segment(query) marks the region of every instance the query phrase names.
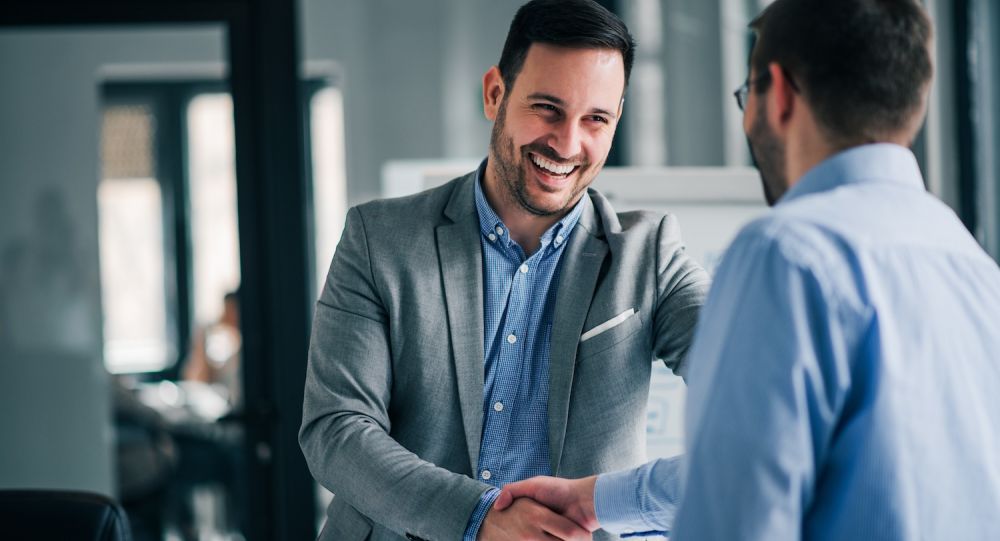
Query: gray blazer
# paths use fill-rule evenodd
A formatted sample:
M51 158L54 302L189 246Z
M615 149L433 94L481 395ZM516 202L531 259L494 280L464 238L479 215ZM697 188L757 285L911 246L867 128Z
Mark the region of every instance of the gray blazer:
M473 477L482 439L484 388L483 272L479 225L473 193L474 172L435 189L404 198L371 202L351 209L315 313L309 356L300 444L314 477L335 494L320 540L331 541L422 539L437 541L459 541L486 485ZM709 284L707 273L686 255L675 218L647 212L615 213L603 195L589 189L581 217L562 257L551 343L548 433L552 474L572 478L631 467L644 462L645 414L652 360L658 358L679 373ZM631 309L636 313L581 343L581 335ZM601 531L594 538L614 539Z

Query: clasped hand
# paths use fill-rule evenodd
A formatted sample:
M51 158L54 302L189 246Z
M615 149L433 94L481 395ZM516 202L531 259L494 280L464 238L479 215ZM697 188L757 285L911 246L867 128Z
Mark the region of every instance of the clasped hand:
M484 520L478 536L478 541L507 540L527 541L560 539L566 541L583 541L591 539L591 532L599 528L593 501L594 488L596 477L592 476L582 479L570 480L551 477L536 477L504 486L494 505Z

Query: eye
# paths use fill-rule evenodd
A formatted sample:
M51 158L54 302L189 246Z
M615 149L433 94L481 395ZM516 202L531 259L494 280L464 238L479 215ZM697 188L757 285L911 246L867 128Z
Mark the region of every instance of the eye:
M591 115L587 117L589 121L598 123L603 124L609 124L610 122L608 118L600 115Z
M559 114L559 109L555 106L551 104L547 103L537 103L533 105L534 109L553 114Z

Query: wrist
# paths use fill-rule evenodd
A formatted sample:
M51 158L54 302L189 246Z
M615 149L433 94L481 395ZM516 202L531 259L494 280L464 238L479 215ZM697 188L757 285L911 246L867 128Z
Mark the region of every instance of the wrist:
M477 541L479 537L479 532L486 517L491 510L496 499L500 495L500 490L495 488L491 488L481 494L479 502L470 517L463 537L463 541Z
M595 502L595 494L597 475L588 477L579 480L580 485L577 493L581 495L578 501L580 515L584 518L585 523L580 525L591 531L601 528L597 516Z

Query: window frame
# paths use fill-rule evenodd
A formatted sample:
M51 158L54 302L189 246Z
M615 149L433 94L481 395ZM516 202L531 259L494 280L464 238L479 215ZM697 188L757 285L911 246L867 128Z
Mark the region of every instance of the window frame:
M191 218L187 147L187 134L186 109L192 98L201 94L222 92L231 94L227 84L219 80L184 79L165 81L105 81L100 86L101 110L114 105L142 104L149 106L155 119L154 146L154 177L161 187L164 241L165 285L167 316L167 335L176 352L170 363L159 371L140 372L146 380L180 379L184 361L188 354L194 329Z
M167 336L177 352L172 362L161 370L134 372L147 381L180 380L184 362L189 353L191 340L195 332L193 266L193 244L191 220L191 198L188 147L187 109L192 100L201 95L219 93L233 94L224 79L191 78L152 80L146 78L139 80L108 80L101 83L99 93L102 113L107 106L141 104L149 107L155 120L154 145L154 177L160 185L163 204L163 216ZM309 269L315 268L315 204L312 183L313 146L311 142L311 107L313 96L326 88L338 86L339 77L333 73L303 78L299 83L303 140L303 165L306 182L306 217ZM310 293L314 297L316 292L311 286Z

